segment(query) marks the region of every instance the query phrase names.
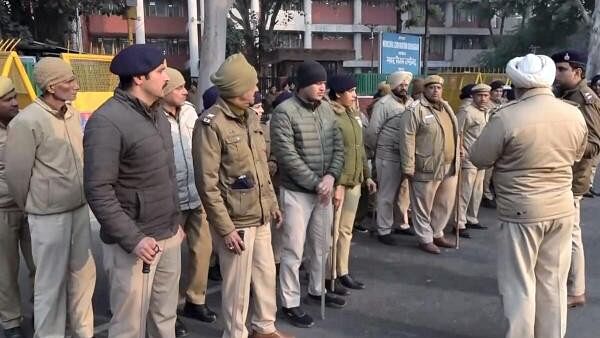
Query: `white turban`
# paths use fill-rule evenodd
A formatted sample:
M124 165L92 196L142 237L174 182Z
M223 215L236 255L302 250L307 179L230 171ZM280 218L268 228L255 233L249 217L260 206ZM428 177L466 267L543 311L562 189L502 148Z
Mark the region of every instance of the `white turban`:
M413 77L412 73L403 71L398 71L391 74L388 79L388 82L392 90L393 89L394 89L403 83L410 84L410 81L411 83Z
M509 61L506 67L506 73L516 88L526 88L524 89L551 87L555 80L556 67L554 62L549 56L529 54L523 57L518 57Z

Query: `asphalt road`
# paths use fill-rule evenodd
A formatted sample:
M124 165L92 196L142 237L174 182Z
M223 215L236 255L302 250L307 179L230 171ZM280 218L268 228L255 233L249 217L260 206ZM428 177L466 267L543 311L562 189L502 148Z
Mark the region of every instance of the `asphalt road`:
M366 289L352 292L344 309L326 309L326 320L321 320L319 306L306 304L304 309L316 319L316 325L308 330L292 327L282 320L277 323L279 329L294 334L298 337L336 337L453 338L502 338L505 326L496 279L496 245L495 238L498 227L494 210L482 209L481 222L491 227L487 230L471 230L474 238L462 240L460 250L444 249L441 255L435 256L417 250L415 238L398 235L399 247L385 247L368 234L355 234L351 254L351 273L367 285ZM598 338L600 326L600 261L600 206L600 198L583 200L583 231L586 254L588 303L585 307L569 310L569 317L567 338ZM107 337L108 299L106 277L103 269L99 241L97 234L98 225L94 222L94 252L96 259L98 277L94 298L96 326L96 337ZM190 332L189 337L220 337L222 325L220 320L213 324L207 324L184 318ZM207 302L212 309L220 312L220 285L210 282ZM30 334L30 306L25 304L27 316L25 324ZM23 299L29 299L31 290L23 290Z

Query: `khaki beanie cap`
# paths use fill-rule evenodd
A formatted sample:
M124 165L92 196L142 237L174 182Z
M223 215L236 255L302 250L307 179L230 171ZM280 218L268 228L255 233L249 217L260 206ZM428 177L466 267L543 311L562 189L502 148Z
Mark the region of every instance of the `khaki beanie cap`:
M14 84L10 78L2 76L0 76L0 98L4 97L6 95L14 90L15 90Z
M169 81L168 81L166 86L163 91L164 91L164 95L168 95L170 93L175 89L186 84L185 80L182 74L176 69L169 67L168 66L166 70L168 77L169 75Z
M228 57L219 68L216 73L212 74L210 79L217 87L221 96L227 98L237 97L255 88L258 82L257 73L253 66L249 64L245 57L240 53Z
M46 57L39 60L34 67L34 75L35 81L42 90L46 90L49 86L70 80L75 77L71 65L59 58L55 57Z

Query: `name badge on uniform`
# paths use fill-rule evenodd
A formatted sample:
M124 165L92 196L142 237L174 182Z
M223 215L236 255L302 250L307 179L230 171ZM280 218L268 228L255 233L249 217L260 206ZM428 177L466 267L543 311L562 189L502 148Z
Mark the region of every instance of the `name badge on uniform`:
M429 115L424 116L424 123L429 124L433 121L435 120L435 116L431 114Z

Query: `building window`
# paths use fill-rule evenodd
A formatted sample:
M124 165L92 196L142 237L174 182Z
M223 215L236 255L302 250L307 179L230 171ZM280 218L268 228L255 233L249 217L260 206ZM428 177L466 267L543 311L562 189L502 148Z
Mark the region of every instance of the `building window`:
M278 48L303 48L304 44L303 40L304 40L304 32L276 32L275 45Z
M350 6L350 1L348 0L313 0L313 3L320 4L326 6L336 7L345 6Z
M430 59L435 60L443 60L445 55L445 36L431 36L429 44L429 47Z
M173 55L171 56L180 55L189 55L189 44L187 40L174 38L161 38L159 39L148 39L148 43L153 45L160 49L165 51L167 55Z
M187 14L187 7L186 3L182 0L155 0L146 2L145 11L146 16L171 17L185 17Z
M453 36L453 49L487 49L487 38L480 36Z
M92 53L111 55L115 55L116 54L129 45L127 38L122 38L100 37L96 37L91 40L92 46Z

